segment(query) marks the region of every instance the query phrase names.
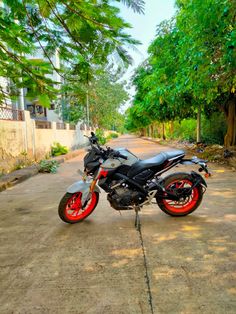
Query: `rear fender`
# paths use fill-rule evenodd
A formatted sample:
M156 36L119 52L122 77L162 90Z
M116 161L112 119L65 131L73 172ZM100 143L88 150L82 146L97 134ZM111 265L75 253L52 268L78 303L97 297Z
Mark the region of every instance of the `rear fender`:
M198 181L200 181L198 182L206 187L207 187L207 184L203 177L194 171L192 171L191 174L192 178Z
M82 180L76 182L70 186L68 187L67 192L72 194L77 192L81 192L82 194L82 203L84 203L88 196L90 191L90 187L91 183L90 182L86 182ZM94 191L98 192L99 193L101 192L99 188L95 185Z

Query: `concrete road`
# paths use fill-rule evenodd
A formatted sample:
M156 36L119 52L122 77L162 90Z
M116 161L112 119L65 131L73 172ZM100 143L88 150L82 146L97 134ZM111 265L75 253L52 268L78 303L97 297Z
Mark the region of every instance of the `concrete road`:
M201 206L193 214L183 218L173 218L166 215L155 204L144 208L141 213L141 235L134 229L134 213L130 211L119 213L108 205L105 193L101 194L100 203L92 215L83 223L72 225L64 224L57 215L57 206L68 185L78 179L77 169L82 167L82 155L61 165L57 174L40 174L12 188L0 193L0 314L15 313L19 314L50 313L108 314L169 313L236 313L236 264L235 233L236 215L235 211L236 177L235 173L222 167L211 165L214 175L208 182L209 186ZM124 136L111 142L113 147L127 147L141 158L148 158L167 148L144 140L128 136Z

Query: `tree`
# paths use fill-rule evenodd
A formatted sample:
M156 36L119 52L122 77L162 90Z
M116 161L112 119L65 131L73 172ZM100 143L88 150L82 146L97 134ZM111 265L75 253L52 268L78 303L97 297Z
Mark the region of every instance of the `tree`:
M135 94L133 102L133 106L128 110L126 114L127 116L125 124L126 129L130 131L136 131L140 129L143 136L145 133L145 127L146 127L150 124L152 120L149 114L146 110L145 103L145 97L147 93L150 89L144 85L144 80L149 74L148 64L144 62L141 66L137 68L135 74L133 78L133 85L135 86L136 90L136 94Z
M147 97L150 103L155 103L156 118L156 119L162 122L178 119L182 119L190 116L193 114L193 110L195 103L191 94L191 91L187 91L183 92L178 85L177 75L182 70L179 61L179 46L180 36L175 24L175 20L171 19L170 21L165 21L158 25L157 30L157 37L152 43L149 48L149 57L148 61L151 67L151 75L147 78L145 83L149 86L150 91ZM155 116L153 112L151 116Z
M150 116L149 118L148 115L144 115L141 108L139 106L135 105L133 106L127 110L127 116L125 122L125 128L129 131L141 131L141 135L144 136L146 135L146 131L145 129L151 122Z
M79 82L72 85L69 85L65 88L68 94L67 101L70 105L64 108L64 117L66 121L76 123L81 119L86 117L85 112L85 106L84 106L86 98L87 88L89 88L89 104L90 118L93 125L96 125L101 128L105 128L109 129L120 128L119 120L121 119L119 112L119 107L128 99L128 95L124 88L125 83L117 83L116 78L109 73L100 71L98 74L91 79L89 86L85 83Z
M185 0L178 0L177 3L179 10L177 17L177 25L181 38L180 51L179 49L180 63L186 71L180 72L179 79L180 85L182 90L191 90L194 96L202 101L205 106L219 106L225 113L228 124L228 129L225 138L225 146L234 145L236 138L236 120L235 113L236 99L235 95L236 77L236 34L235 25L236 17L235 13L236 9L236 5L235 1L229 0L205 0L207 1L195 0L190 2Z
M112 80L111 75L105 74L97 80L95 79L92 83L90 87L91 91L90 96L90 114L94 125L98 125L99 127L111 129L115 124L115 120L118 113L119 107L124 104L125 101L128 100L128 95L124 88L122 83L117 83Z
M235 94L236 86L236 39L235 20L236 2L231 0L195 0L191 1L185 0L177 0L178 11L175 19L161 23L157 29L157 35L149 48L149 57L147 61L149 72L140 79L138 73L137 78L140 82L134 101L142 93L142 102L138 105L144 112L148 114L151 120L166 121L173 119L181 119L191 116L195 116L197 111L200 118L201 107L207 116L220 109L225 112L228 128L225 138L225 146L234 145L236 140L236 98Z
M92 65L106 65L110 63L111 55L115 56L122 62L123 66L127 66L132 60L126 50L125 45L131 45L139 43L124 31L131 26L118 16L120 10L107 0L93 0L88 1L72 0L3 0L4 8L1 8L0 15L0 76L9 78L16 88L30 85L31 90L36 94L45 96L40 98L43 105L48 104L48 98L55 98L56 89L51 86L56 83L46 77L45 74L38 71L39 67L46 65L38 62L36 67L33 61L28 59L26 56L33 53L38 48L42 49L45 57L48 61L47 68L47 74L55 70L65 80L71 80L76 79L70 75L80 75L82 67L87 76ZM143 1L139 0L124 0L123 2L138 12L142 12L143 6ZM52 61L52 57L56 49L59 49L61 59L64 64L63 70L56 68ZM0 98L6 97L5 92L0 90Z
M172 120L185 118L194 114L195 101L189 92L182 93L178 88L178 85L176 81L176 74L179 70L178 50L179 36L174 20L165 21L157 27L157 37L152 43L149 48L149 57L145 63L141 67L137 69L133 81L136 88L136 92L133 103L135 109L132 109L131 112L135 111L149 118L149 124L153 121L158 121L162 123ZM140 114L139 116L139 123L140 121ZM147 119L144 121L147 123Z

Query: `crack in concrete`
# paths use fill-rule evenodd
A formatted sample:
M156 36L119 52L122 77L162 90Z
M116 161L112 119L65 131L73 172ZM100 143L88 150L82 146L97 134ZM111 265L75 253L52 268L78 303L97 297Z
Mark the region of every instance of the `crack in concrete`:
M191 279L189 275L189 273L186 267L182 265L181 264L181 268L184 272L187 280L187 284L190 291L190 294L192 294L192 284Z
M148 302L150 306L151 314L154 314L154 312L152 298L152 294L151 290L150 279L148 271L148 266L147 257L145 251L144 242L141 227L141 223L138 211L136 211L136 220L135 225L137 232L138 230L141 246L143 255L143 259L145 272L145 276L147 288L148 298Z

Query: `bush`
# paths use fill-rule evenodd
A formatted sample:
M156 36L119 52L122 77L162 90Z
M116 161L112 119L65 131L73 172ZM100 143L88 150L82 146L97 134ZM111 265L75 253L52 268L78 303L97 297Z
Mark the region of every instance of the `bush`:
M202 141L207 143L210 144L218 144L222 145L224 142L224 136L226 133L227 127L224 114L220 112L214 112L208 120L206 117L203 117L202 122Z
M184 119L180 122L175 121L174 124L174 129L173 138L181 139L182 140L186 140L192 142L196 141L196 135L197 123L195 119Z
M39 172L48 173L56 173L59 166L58 162L55 160L41 160L39 164L40 167Z
M31 165L34 164L34 160L32 160L32 159L28 157L28 155L26 151L22 151L18 157L12 169L10 170L12 171L19 170Z
M115 138L118 138L119 135L116 133L111 133L106 137L106 141L108 141Z
M104 145L106 143L106 139L104 133L105 132L101 129L97 129L96 132L96 136L98 139L99 144Z
M222 145L224 142L224 136L226 132L227 128L225 119L224 114L219 112L214 112L209 119L206 116L202 115L201 132L201 137L202 141L208 144L218 144ZM180 122L174 121L174 132L172 136L173 138L177 139L186 140L192 142L196 142L196 137L197 121L194 119L185 119ZM166 134L169 139L171 136L170 132L168 128L166 128Z
M109 134L106 138L106 142L111 140L112 138Z
M62 155L68 153L68 149L67 147L60 144L61 143L55 142L57 143L53 143L55 144L51 146L51 155L53 156L57 156Z
M118 134L113 132L114 133L110 133L111 138L118 138L119 135Z

